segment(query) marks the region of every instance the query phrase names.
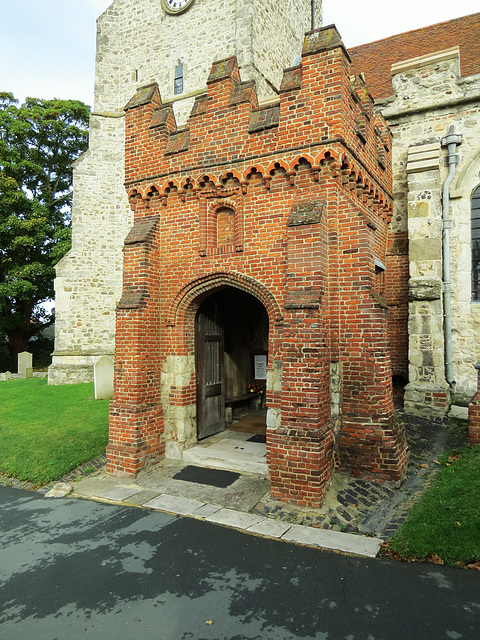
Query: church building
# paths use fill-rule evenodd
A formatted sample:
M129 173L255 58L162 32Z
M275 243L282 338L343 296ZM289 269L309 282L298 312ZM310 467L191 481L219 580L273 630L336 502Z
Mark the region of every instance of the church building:
M115 362L115 393L110 405L109 471L134 475L140 468L165 456L179 460L194 446L227 428L235 410L257 400L265 417L266 459L273 498L319 507L335 468L378 481L401 481L408 461L405 434L393 408L394 387L405 386L405 409L414 414L435 417L444 416L453 402L469 401L476 388L475 362L480 358L479 230L480 226L480 58L462 53L479 47L480 14L459 19L456 31L439 25L414 32L347 51L335 26L321 27L321 0L228 0L115 0L98 21L95 107L91 117L89 150L75 166L72 251L58 264L56 284L56 342L48 382L55 384L92 380L94 365L104 357Z

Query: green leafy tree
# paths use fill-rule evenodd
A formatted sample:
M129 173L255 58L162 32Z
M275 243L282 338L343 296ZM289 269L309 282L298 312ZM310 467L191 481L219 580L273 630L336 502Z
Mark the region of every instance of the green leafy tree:
M70 249L71 228L70 212L72 193L72 162L87 149L89 109L83 102L67 100L44 100L29 98L20 107L12 94L0 92L0 338L7 341L10 354L14 355L25 350L30 339L54 322L54 314L47 312L40 305L53 297L54 265Z

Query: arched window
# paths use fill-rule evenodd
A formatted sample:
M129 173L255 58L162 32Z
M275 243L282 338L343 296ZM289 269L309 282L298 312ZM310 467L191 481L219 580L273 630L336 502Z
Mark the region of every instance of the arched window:
M475 189L472 198L471 221L472 260L472 301L480 301L480 186Z
M184 87L184 65L180 60L175 68L174 81L174 94L177 95L183 93Z

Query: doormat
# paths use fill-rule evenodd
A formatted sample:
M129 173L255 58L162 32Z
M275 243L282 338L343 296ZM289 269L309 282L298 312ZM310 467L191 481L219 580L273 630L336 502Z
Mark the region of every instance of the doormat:
M235 482L240 476L240 474L228 471L222 470L205 468L193 466L188 466L172 477L174 479L222 488L226 488Z
M262 434L258 434L254 435L247 440L247 442L262 443L266 444L266 435Z

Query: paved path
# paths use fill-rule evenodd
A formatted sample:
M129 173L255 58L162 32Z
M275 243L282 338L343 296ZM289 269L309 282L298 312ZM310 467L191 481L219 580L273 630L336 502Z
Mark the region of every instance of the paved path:
M189 517L241 530L251 534L259 535L295 543L336 550L374 558L378 553L383 540L373 537L368 537L290 523L251 512L258 500L269 487L265 477L242 476L232 485L233 497L230 491L179 480L173 480L172 476L184 466L180 463L167 461L154 469L143 483L138 480L131 480L112 477L103 472L78 481L74 486L74 495L120 504L146 508ZM232 500L237 508L231 508ZM51 492L45 495L54 497Z
M257 537L195 519L178 517L160 512L69 498L49 500L36 493L0 486L0 639L5 640L83 640L87 639L116 640L282 640L477 640L480 626L480 581L478 572L416 564L352 557Z
M252 474L241 474L239 479L228 488L219 488L178 480L174 477L187 463L166 460L144 470L134 479L117 478L104 473L105 457L99 460L96 470L88 463L65 479L70 484L61 496L73 490L75 495L113 503L150 509L190 517L268 537L310 546L336 550L374 558L378 553L383 539L389 538L402 522L419 495L432 481L438 466L438 459L445 449L464 444L466 437L465 425L453 421L442 423L404 416L410 447L410 460L407 478L401 487L384 485L353 478L341 473L336 473L321 509L317 510L295 507L270 499L268 478ZM54 485L40 489L46 494Z
M105 473L103 460L99 460L99 468L87 477L81 472L73 473L69 479L76 495L126 505L148 508L191 517L282 540L372 557L378 554L382 540L389 538L402 522L419 495L432 481L438 468L438 459L445 449L464 444L466 437L465 425L454 421L441 423L403 416L406 422L410 451L410 461L407 477L401 487L386 484L382 485L336 473L321 510L294 507L270 499L268 478L252 474L241 474L239 479L229 487L223 489L175 479L176 475L187 463L166 460L141 472L136 479L116 478Z

